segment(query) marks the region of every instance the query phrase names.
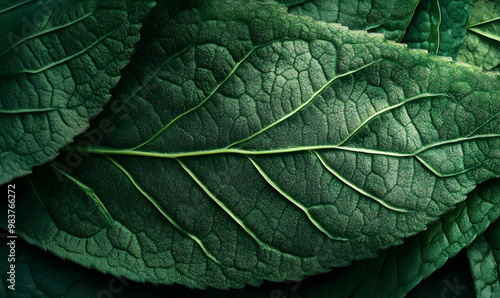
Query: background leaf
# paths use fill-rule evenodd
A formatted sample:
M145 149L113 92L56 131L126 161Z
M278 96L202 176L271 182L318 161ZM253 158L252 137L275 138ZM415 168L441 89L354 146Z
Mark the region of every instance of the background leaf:
M154 1L79 1L73 0L57 1L45 0L43 1L0 1L0 20L2 24L0 31L0 139L0 185L20 176L28 174L34 166L43 164L55 158L61 148L67 145L74 137L87 129L90 121L110 98L110 91L120 79L120 70L128 63L137 41L142 19L153 5Z
M261 289L245 288L244 290L216 291L212 289L204 292L178 287L154 286L146 284L142 285L123 279L114 278L78 266L70 262L61 260L54 256L37 248L30 246L18 238L17 243L17 275L23 277L23 282L17 284L16 293L29 296L33 293L43 293L48 297L94 297L105 292L116 288L116 297L136 297L147 293L148 297L186 297L194 295L198 297L333 297L401 297L418 283L443 265L471 242L487 228L490 223L500 216L500 189L499 178L483 184L469 195L466 201L459 204L456 209L446 214L437 222L430 225L427 231L405 241L403 245L389 249L375 259L356 262L351 267L335 269L329 274L322 276L310 277L301 282L292 282L280 285L267 284ZM486 263L482 256L493 257L493 252L482 235L469 250L469 254L476 256L476 261L472 266L479 269L477 277L491 280L492 276L489 270L484 270L484 266L491 270L490 266L498 262ZM456 268L455 274L448 273L438 278L436 283L428 282L408 297L422 297L421 292L429 294L431 289L436 288L439 295L447 288L446 280L453 285L456 275L463 276L462 272L457 272L460 268ZM3 258L0 267L3 273L0 291L6 293L7 258ZM458 282L462 294L472 289L463 289L464 282L461 278ZM7 255L7 246L2 245L3 255ZM496 229L498 224L489 227Z
M404 244L383 252L375 259L352 263L354 264L340 271L339 277L310 290L306 297L319 297L326 293L333 293L328 297L405 297L409 291L443 265L451 258L458 254L462 249L467 247L488 228L488 226L500 216L500 188L499 179L495 179L481 185L469 195L466 201L458 205L456 209L442 216L440 220L429 226L427 230L414 237L406 239Z
M440 36L439 29L441 21L441 14L438 0L423 0L420 1L411 21L401 42L408 44L408 47L428 50L430 54L437 54L439 47L439 42Z
M310 17L315 20L331 23L338 23L348 27L352 30L364 30L375 33L383 33L387 39L397 41L401 40L417 6L419 0L399 1L392 0L388 1L380 1L376 2L372 1L318 0L286 1L260 0L260 2L279 3L287 7L289 13L297 15Z
M457 60L463 62L480 66L486 70L494 70L498 71L498 67L500 63L500 1L475 0L472 4L469 21L467 26L468 30L464 42L458 52Z

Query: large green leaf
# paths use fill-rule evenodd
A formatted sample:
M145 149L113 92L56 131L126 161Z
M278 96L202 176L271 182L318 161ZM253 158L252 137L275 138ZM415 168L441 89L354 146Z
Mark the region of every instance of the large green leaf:
M383 33L389 40L400 41L413 15L419 0L398 1L394 0L386 1L366 1L330 0L258 0L262 2L279 3L287 7L289 13L313 18L314 20L341 24L355 30L366 30L370 32Z
M432 54L436 55L439 48L439 40L440 38L439 29L441 21L441 14L438 0L422 0L418 5L417 9L414 14L410 24L407 28L404 36L401 42L408 44L409 47L413 48L426 49Z
M467 33L464 42L460 48L458 53L457 60L468 63L480 66L486 70L492 70L500 65L500 1L477 0L472 3Z
M61 148L67 145L76 135L81 133L88 127L90 119L96 115L110 98L110 91L117 83L120 77L120 71L129 61L135 44L139 39L139 32L142 19L155 1L84 1L76 0L10 1L0 0L0 121L0 185L20 176L30 173L33 167L47 162L55 158Z
M467 249L468 253L470 264L472 274L474 278L474 284L478 297L498 297L500 293L500 221L497 221L479 238Z
M136 280L170 284L174 282L201 288L209 285L224 288L260 283L264 279L279 281L330 270L332 266L348 265L352 260L374 257L379 249L400 244L403 238L416 234L464 199L477 183L499 176L500 114L500 76L487 73L384 40L382 36L347 30L343 27L293 16L277 6L235 1L209 1L193 5L171 1L154 10L146 22L140 46L117 88L112 102L94 124L88 138L78 142L52 166L41 168L20 188L27 191L18 207L19 233L30 242L84 265ZM113 122L104 133L101 123Z

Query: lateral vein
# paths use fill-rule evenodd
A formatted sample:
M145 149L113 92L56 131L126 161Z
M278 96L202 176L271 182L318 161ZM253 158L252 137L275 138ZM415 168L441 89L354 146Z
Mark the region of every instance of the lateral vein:
M409 213L414 211L403 208L396 207L371 194L357 186L343 177L329 166L320 154L316 150L311 152L316 155L319 160L325 168L327 170L332 174L338 179L350 187L354 190L362 195L370 198L377 202L388 209L394 211L401 213Z
M66 62L75 58L85 53L116 32L125 22L123 22L108 33L104 35L98 39L93 43L87 47L76 53L62 59L49 64L44 66L39 69L34 70L26 69L16 73L8 73L0 74L0 78L10 76L22 74L35 74L43 72Z
M0 14L1 14L14 9L21 6L26 4L30 2L34 2L36 0L28 0L21 2L13 5L13 6L5 8L6 9L0 10Z
M479 35L481 35L487 38L500 42L500 36L495 35L483 30L473 27L472 26L469 30Z
M125 106L134 98L136 94L150 84L150 83L167 64L174 59L179 56L193 47L194 46L190 44L166 59L164 63L162 63L158 69L145 81L145 83L138 88L135 89L132 93L116 112L110 117L111 120L122 111Z
M334 240L343 241L349 241L349 239L347 238L336 236L333 235L329 232L318 222L314 218L311 214L308 208L303 205L294 199L280 188L263 170L254 160L247 155L245 155L250 161L259 173L271 187L273 187L278 193L300 209L305 213L309 220L317 229L328 237Z
M24 108L11 110L7 109L0 109L0 114L17 114L36 113L41 113L54 111L58 111L62 109L63 108L55 107L50 107L46 108Z
M214 256L210 253L203 243L199 238L182 227L161 207L158 202L143 189L142 188L125 168L115 160L107 156L106 156L115 166L123 172L134 186L163 216L178 230L183 234L191 239L196 242L207 257L217 264L221 265L221 262Z
M419 99L431 97L451 97L446 94L436 94L424 93L404 100L399 103L385 108L381 110L376 112L366 119L342 140L337 146L341 146L350 140L354 136L363 128L368 124L374 120L378 116L402 106L408 103Z

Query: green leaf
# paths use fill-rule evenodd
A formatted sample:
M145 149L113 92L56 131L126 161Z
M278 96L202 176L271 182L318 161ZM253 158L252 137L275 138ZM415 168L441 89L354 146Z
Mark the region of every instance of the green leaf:
M500 240L499 236L500 226L500 221L497 221L489 227L487 231L472 244L467 250L472 274L474 280L474 284L478 297L497 297L500 293Z
M55 158L61 148L67 145L74 137L87 129L90 121L110 98L110 91L117 83L120 77L120 71L129 61L137 41L142 19L153 5L154 1L83 1L74 0L54 1L9 1L1 0L0 5L0 21L2 25L0 29L0 97L0 185L20 176L28 174L34 166L43 164Z
M297 15L310 17L315 20L331 23L339 23L353 30L365 30L376 33L383 33L387 39L397 41L401 40L417 6L419 0L399 1L356 1L324 0L309 0L295 1L279 0L275 1L271 0L259 0L260 2L279 3L288 7L288 12Z
M419 4L402 40L402 42L408 44L409 47L413 48L426 49L432 54L436 55L439 47L439 37L440 39L439 29L441 21L441 14L438 0L422 0Z
M46 297L50 298L57 297L85 298L92 297L150 297L155 293L157 298L161 292L142 284L134 284L126 279L107 276L96 271L87 269L67 260L63 260L53 255L27 243L19 238L15 239L16 252L14 262L9 262L7 257L10 253L10 248L7 240L2 238L0 242L0 253L4 256L0 260L1 279L0 286L0 297ZM9 273L11 264L15 265L14 271L16 284L13 291ZM6 231L0 230L1 235Z
M337 269L327 276L309 277L306 281L288 284L297 297L377 297L402 296L420 281L431 274L461 250L471 244L476 237L485 231L489 224L500 216L500 178L485 183L469 194L467 200L457 205L457 208L442 216L439 221L430 225L427 230L413 238L409 239L402 245L385 251L376 259L357 262L350 267ZM288 289L275 285L260 289L232 290L228 292L222 291L190 291L184 288L168 287L155 287L136 284L132 282L99 274L53 256L18 239L16 245L19 249L16 260L17 276L23 276L23 282L17 284L16 292L29 296L37 290L49 297L76 297L79 292L81 297L94 296L102 291L106 291L112 282L112 289L119 289L120 297L134 297L149 290L149 295L159 294L176 296L219 297L255 297L279 297L277 293L283 293ZM446 280L453 284L455 280L453 276L447 276L419 289L419 293L434 288L440 288L439 295L447 284L442 282ZM0 264L3 274L4 292L6 292L7 258L3 258ZM8 255L8 246L2 245L1 255ZM482 237L473 242L475 247ZM0 283L0 295L2 290ZM491 226L488 231L492 231Z
M471 4L472 0L441 0L439 1L441 13L440 36L440 41L438 55L443 56L449 56L456 59L460 47L464 41Z
M280 281L331 270L332 266L348 265L352 260L374 257L378 250L400 244L403 238L416 234L464 199L477 183L499 176L500 114L500 77L393 43L375 35L294 16L277 6L235 1L208 1L192 7L187 3L165 2L149 15L138 50L116 89L113 98L86 138L78 142L52 165L41 168L22 185L27 192L18 206L18 233L30 242L86 266L139 281L205 287L227 288L260 283L263 279ZM113 126L107 133L98 127L112 118Z
M457 60L463 62L480 66L486 70L495 70L500 64L500 2L496 1L476 0L472 4L466 37L463 44L460 48L458 53Z
M470 273L467 254L465 250L464 250L458 254L458 255L447 261L443 267L437 270L428 278L421 282L404 297L409 298L425 298L434 297L445 298L468 297L476 297L472 278Z
M414 287L441 267L451 258L467 247L488 228L489 232L495 225L487 227L500 216L500 179L495 179L482 184L475 190L469 194L467 200L457 205L457 208L442 216L439 221L430 225L427 230L414 237L408 239L401 245L382 252L377 258L355 263L349 267L340 270L339 277L327 283L304 290L305 297L323 297L322 293L336 293L335 297L403 297ZM484 297L496 297L487 295Z

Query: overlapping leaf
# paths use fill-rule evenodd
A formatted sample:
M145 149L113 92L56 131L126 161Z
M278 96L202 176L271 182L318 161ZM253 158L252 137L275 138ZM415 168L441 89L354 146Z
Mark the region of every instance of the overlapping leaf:
M500 1L493 1L477 0L472 3L470 16L467 28L468 28L465 40L458 53L457 60L480 66L486 70L497 70L500 63Z
M500 279L499 281L500 269L499 265L500 259L500 245L499 236L500 226L499 222L497 222L491 226L487 232L474 242L467 250L469 258L472 274L474 278L475 287L478 297L497 297L500 293Z
M82 133L88 126L90 121L110 98L110 91L120 79L120 70L128 63L135 44L139 39L139 32L142 20L155 1L83 1L71 0L59 1L45 0L43 1L0 1L0 99L0 185L20 176L28 174L34 166L43 164L55 158L61 148L65 146L78 134Z
M381 36L348 30L338 25L319 23L290 15L276 6L234 1L191 3L171 1L156 10L149 16L139 49L116 90L115 97L89 133L90 137L75 144L57 163L39 170L24 185L26 200L18 207L19 233L29 241L86 266L141 281L160 283L180 283L193 287L236 287L268 280L300 279L302 275L323 272L357 259L373 257L379 249L402 243L402 239L424 230L425 226L459 203L476 184L499 175L499 95L500 77L385 41Z
M400 41L403 36L417 6L419 0L401 1L381 1L377 2L371 1L319 0L300 0L296 1L280 0L258 0L262 2L277 3L286 6L289 13L302 16L310 17L314 20L332 23L338 23L348 27L353 30L365 30L370 32L383 33L388 40Z

